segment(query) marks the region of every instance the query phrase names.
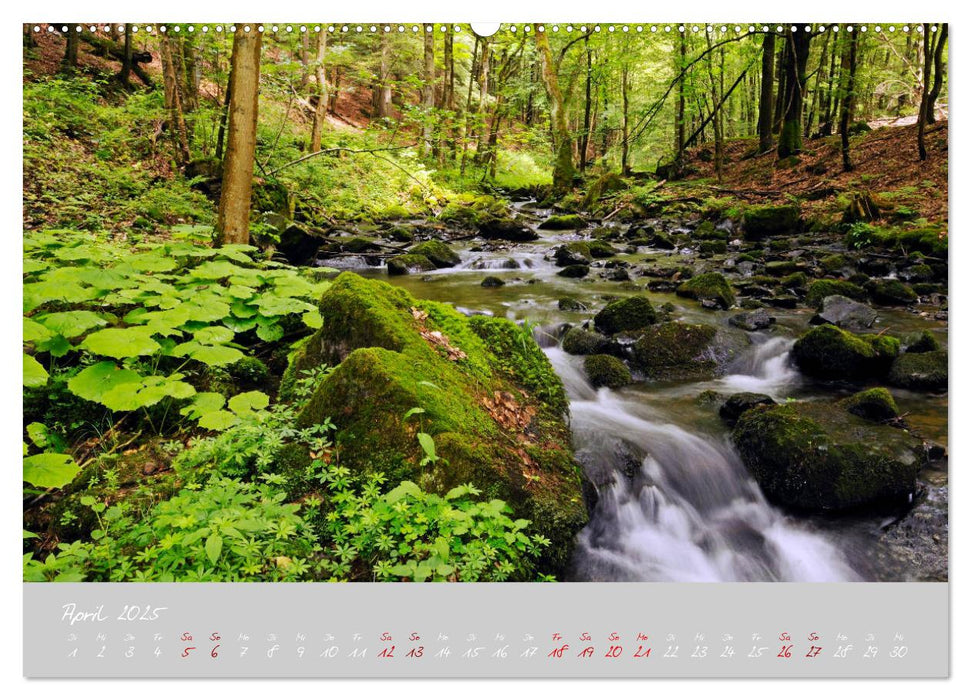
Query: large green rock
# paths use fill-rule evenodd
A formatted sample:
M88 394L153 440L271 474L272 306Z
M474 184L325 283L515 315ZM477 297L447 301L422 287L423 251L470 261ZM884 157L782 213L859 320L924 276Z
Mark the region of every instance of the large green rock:
M735 304L735 298L731 287L722 274L714 272L710 272L693 277L679 286L676 291L678 296L694 299L699 301L708 300L715 301L722 309L727 309Z
M801 215L799 207L795 205L785 205L783 206L764 206L752 207L745 211L743 217L744 237L752 241L766 236L798 232L801 226Z
M626 298L610 301L594 318L594 325L599 331L608 335L645 328L657 321L657 314L648 298L643 296L632 296Z
M422 255L414 254L405 254L397 256L388 259L387 263L388 275L393 276L404 275L419 272L426 272L437 268L429 259Z
M622 361L610 355L596 354L587 356L584 361L584 369L591 384L595 387L608 387L614 389L630 384L632 380L630 371Z
M843 400L840 405L850 413L872 421L885 421L897 418L899 410L892 395L885 387L875 387L857 393Z
M938 391L948 390L948 355L946 350L936 350L927 352L915 353L904 353L896 359L891 367L888 379L892 385L915 390Z
M743 461L769 500L783 506L802 511L838 511L869 506L887 506L905 502L915 489L917 474L925 459L922 442L902 429L868 421L827 402L807 402L770 406L758 406L741 414L732 433L732 439Z
M550 230L562 230L579 229L584 227L586 223L579 215L573 214L566 214L564 215L553 215L539 225L539 229Z
M675 322L666 322L646 329L633 345L631 362L633 367L652 378L662 380L702 380L714 377L718 365L711 347L718 331L713 326Z
M873 301L878 304L890 306L904 306L915 303L918 299L917 295L910 286L896 279L889 279L885 280L872 281L868 286Z
M445 243L435 240L430 240L418 244L412 247L409 252L415 255L419 255L423 256L433 263L438 268L442 268L453 267L461 262L460 256Z
M827 379L841 379L851 381L861 381L869 378L886 376L900 348L899 339L883 335L857 335L826 323L809 330L798 339L792 348L792 357L801 371L810 376Z
M867 294L863 288L850 282L838 280L822 279L811 282L808 288L806 298L806 305L819 309L826 297L838 295L858 301L866 300Z
M343 464L353 470L383 472L391 484L408 479L440 494L462 483L474 483L487 497L504 499L519 517L530 519L534 530L552 540L541 563L543 570L561 574L569 563L574 537L587 519L581 488L582 472L572 457L570 432L565 420L568 405L562 384L529 332L504 319L464 316L448 305L416 299L400 288L343 272L320 299L322 326L292 358L281 394L302 371L324 365L335 366L298 416L297 427L306 427L332 420ZM421 466L425 454L416 437L421 431L433 437L438 460Z

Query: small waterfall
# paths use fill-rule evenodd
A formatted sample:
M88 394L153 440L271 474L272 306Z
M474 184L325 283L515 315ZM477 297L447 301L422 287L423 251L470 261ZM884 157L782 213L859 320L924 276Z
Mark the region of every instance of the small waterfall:
M546 350L571 399L571 421L578 458L598 491L598 501L589 523L579 536L574 572L578 579L600 581L840 581L858 578L839 549L822 535L786 517L766 501L727 440L696 433L691 426L677 426L658 409L630 394L594 388L587 382L579 359L569 356L556 346ZM787 363L788 344L769 341L757 346L748 366L754 374L743 374L741 364L730 386L782 387L791 380Z
M790 362L789 353L795 341L789 338L756 333L752 335L754 349L741 358L730 368L731 373L721 378L720 383L726 393L743 392L765 393L777 399L785 397L787 391L800 383L800 375Z

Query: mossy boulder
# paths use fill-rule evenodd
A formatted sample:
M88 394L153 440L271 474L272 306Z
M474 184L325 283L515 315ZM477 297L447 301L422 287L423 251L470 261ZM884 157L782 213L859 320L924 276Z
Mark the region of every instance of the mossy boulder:
M798 272L801 268L801 264L794 260L769 261L764 265L765 274L774 277L783 277Z
M743 224L745 239L756 240L767 236L798 232L801 227L801 215L800 208L795 205L784 205L782 206L763 206L751 207L744 212L743 219Z
M900 344L898 339L882 335L857 335L825 323L808 331L797 340L792 349L792 357L801 371L810 376L827 379L840 379L850 381L860 381L875 377L885 377L899 351Z
M618 251L611 245L605 241L599 240L589 241L588 245L589 251L591 256L596 259L603 259L612 257L616 255Z
M807 288L806 303L811 307L819 308L826 297L837 295L849 298L858 301L864 301L867 297L866 291L858 285L846 281L826 279L812 281Z
M478 230L479 235L490 240L502 240L516 242L527 242L536 240L540 237L533 229L510 217L497 217L495 218L487 218L479 225Z
M888 380L892 385L914 390L935 391L943 391L948 389L948 353L944 350L937 350L928 352L916 353L904 353L896 359L890 369Z
M905 352L910 353L920 353L931 352L941 350L941 345L935 336L929 330L923 330L916 338L910 339L906 345Z
M430 240L418 244L410 248L409 253L415 255L419 255L423 256L429 260L438 268L446 268L455 266L461 262L460 256L445 243L435 240Z
M917 295L910 286L896 279L889 279L885 280L872 280L867 287L873 301L878 304L889 306L906 306L915 303L918 299Z
M584 360L584 369L591 384L595 387L608 387L614 389L630 384L632 380L630 371L622 361L610 355L596 354L587 356Z
M604 354L609 352L613 345L612 341L600 333L591 332L575 326L567 331L562 340L562 349L569 354L578 355Z
M601 332L608 335L645 328L656 322L657 318L657 313L647 296L632 296L612 301L605 306L594 318L594 326Z
M847 258L841 254L833 254L831 255L825 256L819 260L819 266L826 272L832 274L837 272L847 267L848 263Z
M693 277L679 286L675 291L678 296L694 299L699 301L712 300L723 309L727 309L735 304L735 297L731 287L723 275L715 272L710 272Z
M586 224L583 218L575 214L567 214L563 215L553 215L539 225L539 229L550 230L570 230L583 228Z
M340 251L357 254L362 254L370 252L375 252L380 250L380 246L373 240L361 237L350 237L352 238L340 240L338 244Z
M775 405L776 402L768 395L754 392L740 392L731 395L719 408L719 416L730 426L734 426L741 415L747 411L757 406L764 405Z
M586 277L589 273L590 269L588 265L580 264L573 264L565 267L558 271L557 275L562 277L576 279Z
M871 328L878 319L878 313L869 306L840 295L832 295L824 298L818 312L809 320L812 325L830 324L846 330L858 332Z
M557 265L564 267L574 265L587 265L592 261L592 257L590 247L588 243L583 241L575 241L563 245L555 250L554 257Z
M808 276L803 272L796 272L783 278L779 282L779 286L788 290L804 290L808 282Z
M507 320L483 316L466 317L444 304L415 299L404 290L345 272L337 278L319 301L323 325L296 353L286 374L295 378L303 370L324 365L335 366L298 416L296 426L302 428L333 420L342 463L354 471L382 471L392 484L409 479L438 494L463 483L474 483L487 497L505 500L516 516L532 520L532 530L551 539L538 570L562 574L569 562L575 534L587 520L581 487L582 473L572 457L570 432L565 422L567 402L562 384L530 333ZM416 438L419 430L434 438L438 460L421 466L424 453ZM414 408L421 408L424 413L404 417Z
M387 264L388 274L392 276L411 274L418 272L426 272L436 269L435 264L423 255L412 254L410 253L387 259Z
M698 251L702 256L709 256L727 253L727 242L723 240L704 240L699 244Z
M575 312L586 311L588 307L582 302L572 297L563 297L558 300L558 308L561 310Z
M905 503L916 488L916 476L925 459L922 442L900 428L873 423L827 402L807 402L755 407L741 415L732 433L732 439L744 463L770 501L800 511L841 511L870 506L883 507Z
M653 379L666 380L702 380L714 377L718 365L711 347L717 332L716 327L700 324L692 324L672 321L652 326L643 332L632 347L632 366Z
M501 287L505 285L505 281L499 277L493 276L486 276L479 285L485 288L496 288Z
M875 387L857 393L841 401L841 406L848 412L866 419L877 422L890 420L899 416L899 410L892 395L885 387Z

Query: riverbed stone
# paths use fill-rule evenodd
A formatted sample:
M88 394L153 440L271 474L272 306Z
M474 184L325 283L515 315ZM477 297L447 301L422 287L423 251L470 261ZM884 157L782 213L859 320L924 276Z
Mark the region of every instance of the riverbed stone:
M767 329L776 322L775 317L771 316L767 310L763 308L758 308L754 310L741 313L734 315L729 318L729 323L734 326L749 331L757 331Z
M563 277L577 279L585 277L589 274L590 269L589 266L581 264L575 264L573 265L568 265L557 272L557 275Z
M898 280L892 279L885 280L872 280L868 286L868 290L875 303L888 306L906 306L915 303L918 299L916 294L910 286Z
M794 345L791 354L794 361L801 371L810 376L826 379L839 379L849 381L862 381L870 378L886 376L899 350L900 344L898 339L884 335L857 335L830 324L825 324L811 329L801 336Z
M588 243L583 241L575 241L562 245L555 250L554 257L557 265L563 267L574 265L586 265L590 263L592 259L590 248Z
M591 384L595 387L605 387L616 389L630 384L632 380L630 371L622 361L610 355L596 354L586 356L584 360L584 369Z
M563 297L558 300L558 309L565 311L572 311L576 312L581 311L586 311L588 307L583 302L571 297Z
M551 216L539 225L539 229L550 230L566 230L579 229L586 226L586 221L578 215L574 214L567 214L563 215L555 215Z
M632 367L654 379L665 380L692 380L696 381L714 378L718 364L711 347L718 331L715 327L703 324L694 324L672 321L653 326L643 331L633 345L631 361Z
M895 419L900 413L893 397L887 389L882 387L875 387L857 393L841 401L841 406L850 413L872 421L885 421Z
M776 401L766 394L751 392L739 392L729 396L721 406L719 410L719 414L723 421L730 426L734 426L741 415L747 411L757 406L764 405L775 405Z
M573 327L564 334L562 341L562 349L569 354L576 355L606 354L612 346L610 339L599 333L588 331L578 327Z
M455 266L461 262L460 256L445 243L435 240L428 240L411 247L409 251L410 254L423 256L429 260L438 268L446 268Z
M478 225L478 232L481 237L490 240L503 240L515 242L527 242L536 240L540 237L533 229L510 217L487 217Z
M915 490L917 475L926 458L921 441L903 429L871 422L853 414L830 402L794 402L775 406L758 406L742 414L732 432L732 439L744 463L769 500L779 505L801 511L842 511L864 507L887 507L905 503Z
M494 276L486 276L479 285L485 288L494 288L501 287L505 285L505 281L498 277Z
M563 574L570 560L575 536L587 519L581 488L583 475L572 454L570 431L565 420L568 405L561 381L531 335L508 320L484 316L466 317L447 304L415 299L403 289L347 273L337 277L319 302L323 325L295 354L283 382L291 385L304 369L334 366L297 417L296 426L304 428L333 421L335 441L341 448L341 464L354 472L383 472L391 485L407 479L441 495L458 485L473 483L488 498L501 498L512 508L512 516L532 520L531 530L552 540L543 550L536 571ZM429 464L415 434L420 430L433 438L438 459ZM406 417L416 406L424 410L419 419Z
M892 385L914 390L933 391L943 391L948 389L948 355L946 350L937 350L928 352L916 353L904 353L896 359L890 369L888 380Z
M387 264L388 274L391 276L411 274L419 272L426 272L436 269L436 265L423 255L413 254L409 253L388 259Z
M609 302L594 318L594 326L601 332L608 335L645 328L656 322L658 314L647 297L635 295Z
M723 275L715 272L710 272L695 276L678 286L676 292L678 296L694 299L700 301L707 299L713 300L723 309L729 309L736 301L731 287Z
M830 324L846 330L857 332L871 328L878 318L877 312L868 306L841 295L826 296L822 301L820 311L810 319L810 323L815 325Z
M757 206L748 208L743 215L743 226L745 238L751 240L756 240L767 236L790 233L797 233L801 226L801 215L800 208L795 205L784 205L782 206Z
M905 352L910 353L920 353L931 352L941 350L941 345L935 336L929 330L924 330L914 338L910 339L906 344Z

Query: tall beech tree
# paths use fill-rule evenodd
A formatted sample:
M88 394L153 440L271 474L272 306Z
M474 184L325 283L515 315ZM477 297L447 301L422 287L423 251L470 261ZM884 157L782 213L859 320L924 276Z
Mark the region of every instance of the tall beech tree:
M806 71L812 35L811 25L796 25L786 29L784 39L785 46L784 50L783 71L785 78L785 90L780 92L780 97L783 101L783 115L777 152L780 159L801 153L803 146L803 107L806 82Z
M311 151L319 151L321 147L323 125L327 113L328 101L325 62L327 47L327 34L324 30L317 33L315 41L316 49L314 62L315 92L316 99L312 124L311 141Z
M226 153L222 169L222 183L216 231L219 244L249 243L249 219L250 213L258 112L260 65L262 34L253 27L241 25L236 26L233 42L229 111Z
M769 152L773 146L772 118L774 105L773 100L775 57L775 33L770 31L764 35L762 46L762 66L758 118L758 126L759 148L760 152Z
M575 173L573 159L572 147L563 97L560 89L558 77L548 37L545 32L539 28L543 25L535 24L534 31L536 44L542 63L542 79L549 102L554 154L553 183L553 190L559 194L571 189Z

